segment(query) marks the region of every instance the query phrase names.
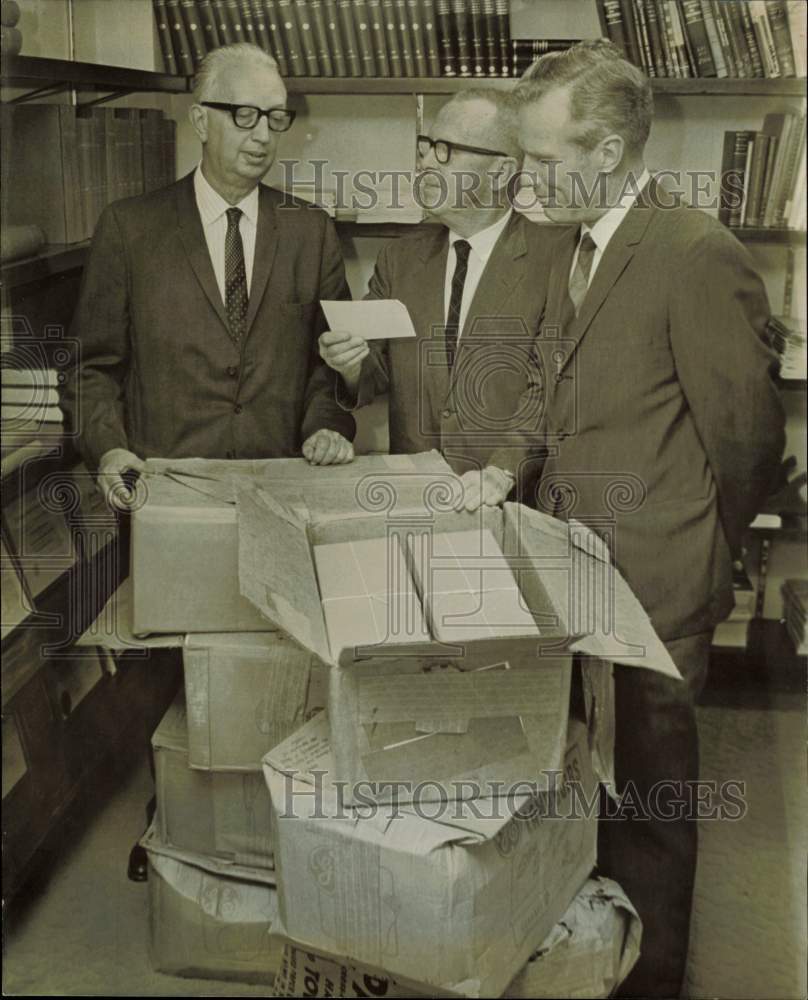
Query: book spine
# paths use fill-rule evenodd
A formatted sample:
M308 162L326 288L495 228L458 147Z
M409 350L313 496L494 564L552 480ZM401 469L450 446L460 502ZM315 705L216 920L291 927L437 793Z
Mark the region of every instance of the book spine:
M497 28L496 12L494 0L482 0L482 8L484 23L486 57L487 63L487 76L492 77L497 77L502 75L501 69L500 50L496 32Z
M230 19L226 6L227 0L214 0L214 12L216 17L217 31L220 41L220 45L224 46L232 44L239 39L235 38Z
M727 226L731 225L732 211L741 201L740 187L735 169L735 150L738 134L734 131L725 131L723 144L720 177L720 188L718 218L720 222Z
M495 8L497 24L496 36L499 42L501 75L506 77L509 72L509 54L511 37L510 32L510 0L495 0Z
M170 30L169 17L165 0L153 0L153 6L159 42L163 60L164 72L175 76L178 72L178 68L172 45L172 38Z
M779 146L779 141L777 135L770 135L765 164L761 194L758 210L758 226L765 226L766 211L770 201Z
M254 17L252 4L251 0L240 0L240 15L242 26L243 41L253 44L259 44Z
M737 131L733 133L734 137L731 172L734 179L734 187L737 194L730 207L729 220L728 225L734 229L742 225L746 196L747 165L753 133L746 131Z
M340 18L340 24L344 45L345 58L350 76L355 77L362 77L362 64L359 52L352 12L352 0L337 0L337 7Z
M387 48L386 35L381 0L368 0L368 16L375 59L377 76L390 77L391 71Z
M348 76L348 68L345 57L340 30L339 17L336 5L336 0L324 0L324 10L326 17L326 26L330 42L329 46L336 76L343 78Z
M781 74L778 58L769 20L766 3L762 0L749 0L748 6L762 62L765 78L779 78Z
M672 56L676 66L678 78L686 78L692 76L692 72L687 49L686 35L683 22L680 16L680 9L675 0L666 0L665 10L666 26L670 28L670 40Z
M219 37L216 13L213 6L213 0L196 0L197 8L198 20L201 25L206 51L211 51L219 47L221 43Z
M713 60L706 29L700 0L682 0L682 11L684 16L685 28L693 52L696 72L699 77L716 77L716 67Z
M644 7L642 0L634 0L634 17L640 50L641 64L644 71L650 78L656 76L656 69L653 58Z
M620 0L599 0L599 14L603 32L622 52L625 58L629 58L629 53L627 39L623 17L623 8Z
M181 0L181 10L195 69L205 56L207 52L202 27L194 0Z
M446 77L457 77L457 59L454 38L454 24L450 7L450 0L436 0L436 9L441 57L442 75Z
M378 75L376 65L370 20L370 13L368 7L367 0L354 0L353 6L354 26L357 42L357 48L362 68L362 75L366 77L374 77Z
M167 11L173 47L178 68L181 75L190 76L194 71L194 64L182 14L179 0L167 0Z
M744 32L743 21L739 4L733 3L719 2L718 5L725 24L735 60L737 73L740 78L749 78L753 76L753 70L749 50Z
M408 19L412 41L416 76L424 78L429 76L429 69L426 54L426 47L420 0L407 0Z
M255 39L255 43L264 51L273 56L272 47L266 15L262 0L250 0L252 9L252 20L254 25Z
M787 16L796 76L801 78L806 76L806 62L808 50L808 28L806 16L806 8L804 0L787 0Z
M81 207L81 218L82 222L80 239L86 240L91 237L93 229L92 215L93 207L93 130L91 118L77 115L76 127L79 182L79 196ZM7 394L4 390L3 397L5 401Z
M655 8L659 27L662 58L664 69L663 76L671 78L675 77L677 73L675 62L671 50L669 39L669 33L666 26L664 4L663 0L650 0Z
M729 35L726 24L721 12L719 0L712 0L711 5L715 26L727 71L728 78L736 78L740 75L738 69L735 50Z
M470 0L470 19L472 46L472 74L476 77L485 77L487 70L487 56L485 44L485 28L481 0Z
M309 9L313 36L321 75L328 77L334 77L334 68L329 45L329 33L323 8L322 0L309 0Z
M381 0L382 23L385 31L385 37L391 76L395 78L401 78L404 74L397 24L394 0Z
M398 34L403 75L407 77L416 77L416 71L413 48L407 14L407 0L394 0L395 18Z
M643 64L642 60L641 47L634 15L634 9L633 0L620 0L621 5L626 42L627 59L635 65L642 68Z
M92 183L90 213L90 234L92 235L101 213L107 202L107 190L105 153L105 109L98 107L78 110L78 115L85 115L91 124L92 146Z
M797 167L806 139L806 116L803 114L797 127L792 128L788 151L784 160L782 180L775 211L775 226L780 227L786 225L787 207L795 186L797 175Z
M653 63L658 77L664 77L668 74L665 62L659 19L659 12L655 0L642 0L645 12L645 16Z
M224 19L229 22L231 34L234 43L240 43L246 40L244 31L244 27L241 16L240 0L224 0L225 10L225 15Z
M743 33L750 59L752 77L764 77L764 72L762 59L748 5L744 0L737 4L740 15Z
M293 0L275 0L277 12L283 34L284 45L287 58L288 74L292 76L304 76L306 71L306 65L293 4Z
M142 155L143 167L143 184L144 192L148 192L158 189L161 185L162 173L160 163L160 124L163 116L161 111L154 109L144 109L141 114Z
M729 76L727 64L724 58L724 53L719 35L718 29L710 0L701 0L702 17L714 66L715 66L717 78L725 78Z
M743 226L759 227L760 221L759 212L768 151L771 137L757 131L754 135L754 145L747 178L747 197L743 222Z
M142 155L142 130L139 109L127 109L127 114L129 129L129 158L128 162L129 178L129 190L130 196L143 195L144 181Z
M300 40L305 63L306 75L312 77L320 76L320 68L313 31L308 0L295 0L295 12Z
M424 29L427 62L430 77L441 77L441 53L436 12L434 0L422 0L422 18Z
M781 116L783 121L781 126L775 130L778 139L776 157L767 199L763 211L763 226L768 228L774 225L779 195L782 188L784 166L787 159L796 118L793 114L788 113ZM768 122L769 116L764 119L764 132L769 130Z
M788 11L784 0L769 0L767 7L769 22L781 74L784 77L796 77L796 68L789 24Z
M161 123L163 154L163 164L165 180L166 185L173 184L176 179L176 122L171 119L163 119Z
M284 42L284 34L278 10L276 6L276 0L263 0L263 6L270 41L271 51L278 65L280 76L285 77L291 75ZM262 0L255 0L256 3L261 4Z
M469 20L465 0L449 0L454 23L458 73L459 77L468 77L472 75L472 59Z

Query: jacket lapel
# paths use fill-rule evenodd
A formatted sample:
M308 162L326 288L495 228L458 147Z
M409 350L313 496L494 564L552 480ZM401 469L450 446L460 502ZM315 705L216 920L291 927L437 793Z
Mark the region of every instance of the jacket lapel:
M270 197L264 185L259 184L259 213L255 249L245 330L245 338L249 333L264 294L279 242L277 221Z
M177 189L177 209L179 234L191 267L198 281L229 336L229 327L226 314L211 262L201 220L196 202L193 179L193 172L185 177Z
M420 354L419 362L422 376L432 399L437 401L436 406L445 399L449 385L449 376L445 356L445 333L444 298L446 265L448 250L448 236L446 228L441 225L434 225L435 231L422 246L418 268L412 272L411 278L415 292L411 300L416 303L412 317L418 338L427 341L429 345L429 355Z

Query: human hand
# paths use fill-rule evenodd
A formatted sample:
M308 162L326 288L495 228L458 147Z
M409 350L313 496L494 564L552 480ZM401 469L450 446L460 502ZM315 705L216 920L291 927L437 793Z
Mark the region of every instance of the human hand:
M487 466L482 471L470 470L460 477L463 491L455 509L473 512L483 505L488 506L497 506L504 502L511 491L515 481L514 476L509 472L494 466Z
M145 469L145 463L136 455L124 448L113 448L103 454L99 462L97 482L108 506L113 510L130 511L135 496L134 492L126 483L123 478L123 474L129 471L140 473Z
M350 463L354 458L354 451L352 443L336 431L322 428L307 438L302 447L303 456L313 465L330 465Z
M328 331L324 332L319 339L319 354L328 366L341 375L349 390L355 390L358 383L363 361L369 354L368 342L363 338L348 331Z

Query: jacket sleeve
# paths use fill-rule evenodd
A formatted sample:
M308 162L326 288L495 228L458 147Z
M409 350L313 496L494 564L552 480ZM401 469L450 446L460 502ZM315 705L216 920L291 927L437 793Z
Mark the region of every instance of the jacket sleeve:
M320 334L328 327L322 309L317 309L316 329L312 336L309 380L307 385L301 435L303 441L318 430L323 428L335 430L352 442L356 432L355 418L337 401L337 376L320 357L318 342ZM323 213L324 225L319 282L319 300L346 300L352 297L346 280L344 263L338 237L330 219Z
M71 334L79 343L79 359L61 391L61 404L66 413L69 427L78 437L79 450L90 467L95 470L102 455L112 448L129 448L124 416L124 389L130 362L130 327L126 244L114 207L108 207L101 216L94 235L71 328Z
M670 302L670 336L679 380L705 450L717 486L720 514L726 537L733 551L739 548L743 531L756 515L774 481L784 447L784 409L774 378L777 368L776 355L768 345L765 332L770 310L763 283L752 267L747 252L728 231L714 229L688 248L686 258L677 265L678 280Z

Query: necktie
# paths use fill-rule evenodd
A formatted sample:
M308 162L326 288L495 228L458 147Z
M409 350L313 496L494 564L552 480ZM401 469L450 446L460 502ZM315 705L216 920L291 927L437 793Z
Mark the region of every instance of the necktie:
M569 295L573 305L575 316L579 313L581 305L586 294L594 256L597 247L590 234L586 232L580 240L576 264L569 281Z
M239 228L239 223L242 212L237 208L228 208L227 213L228 226L225 241L225 305L231 336L238 342L245 331L245 327L248 303L247 283L242 240Z
M471 246L468 241L461 239L453 244L456 256L456 263L452 281L449 307L446 322L445 334L447 363L450 371L453 367L456 351L463 292Z

